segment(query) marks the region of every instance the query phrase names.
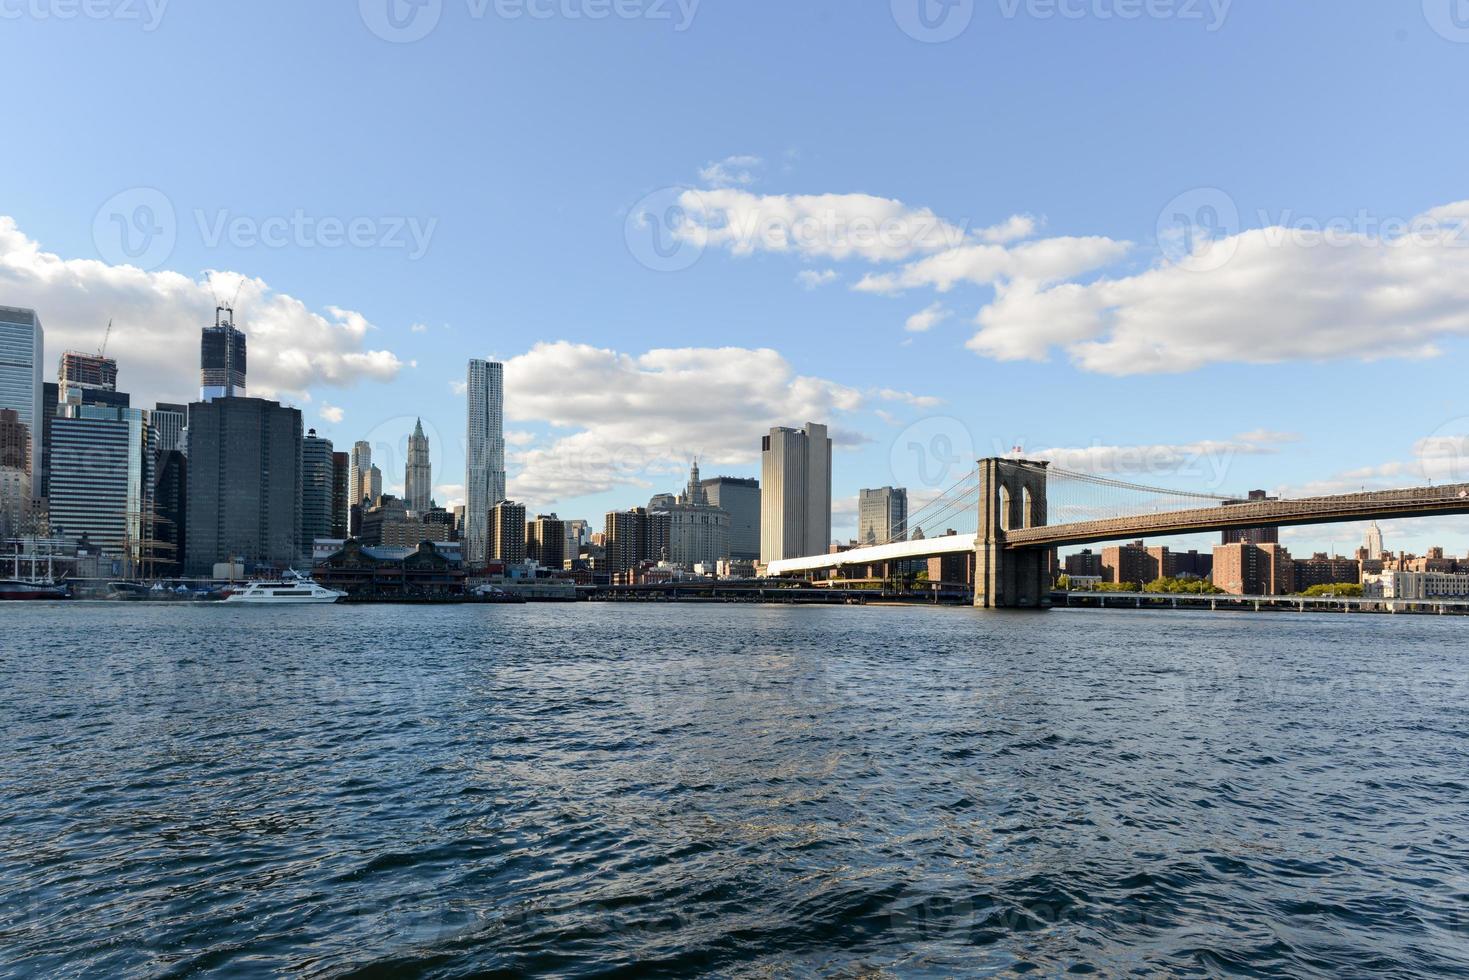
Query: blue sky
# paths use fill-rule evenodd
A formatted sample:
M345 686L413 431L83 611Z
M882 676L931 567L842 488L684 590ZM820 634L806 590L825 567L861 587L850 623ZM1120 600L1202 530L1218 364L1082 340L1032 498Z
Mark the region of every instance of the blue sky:
M916 0L844 3L621 0L622 17L594 0L479 5L479 0L188 3L99 0L88 17L64 0L0 0L0 46L17 92L7 103L0 302L40 308L51 350L95 345L110 315L124 384L145 398L186 396L195 383L194 321L210 316L209 286L230 295L242 274L240 325L252 334L252 382L292 402L341 445L365 436L390 447L424 416L446 501L462 481L463 402L452 386L471 355L511 361L512 490L537 508L590 519L678 485L689 454L706 456L705 471L754 474L763 426L828 420L841 435L836 461L839 534L859 487L918 480L906 447L940 438L983 455L1017 446L1103 467L1151 484L1301 492L1469 478L1463 459L1469 239L1450 233L1405 246L1398 236L1419 215L1440 231L1460 227L1468 147L1461 125L1469 41L1448 2L971 0L935 21L942 43L917 39ZM897 239L870 249L825 229L805 245L719 235L732 219L857 218L891 216ZM1469 548L1469 524L1451 521L1393 526L1388 546ZM675 272L648 268L646 213L667 221L695 261ZM1355 546L1355 528L1293 531L1293 551ZM138 255L124 250L114 214L158 232ZM955 236L939 243L910 233L928 214ZM335 243L320 221L359 222L354 244ZM388 3L410 34L433 27L413 42L387 28ZM1340 223L1343 239L1325 243L1315 229ZM936 322L920 333L905 325L923 310Z

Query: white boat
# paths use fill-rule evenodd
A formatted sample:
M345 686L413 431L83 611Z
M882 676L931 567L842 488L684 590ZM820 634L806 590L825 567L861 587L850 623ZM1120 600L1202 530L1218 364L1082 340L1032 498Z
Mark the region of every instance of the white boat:
M308 604L332 604L344 598L347 594L326 588L307 578L294 577L275 581L254 581L230 592L225 601L229 603L241 603L295 605Z

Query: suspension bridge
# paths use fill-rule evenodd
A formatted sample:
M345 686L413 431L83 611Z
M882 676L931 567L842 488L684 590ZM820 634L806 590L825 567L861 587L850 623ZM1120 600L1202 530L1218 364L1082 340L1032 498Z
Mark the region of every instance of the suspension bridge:
M1246 495L1226 495L1147 486L1019 458L989 458L929 503L914 511L886 542L872 541L849 551L770 562L767 575L796 576L829 570L973 553L975 604L984 607L1044 608L1049 605L1057 548L1110 541L1253 528L1469 514L1469 483L1291 499L1252 500Z

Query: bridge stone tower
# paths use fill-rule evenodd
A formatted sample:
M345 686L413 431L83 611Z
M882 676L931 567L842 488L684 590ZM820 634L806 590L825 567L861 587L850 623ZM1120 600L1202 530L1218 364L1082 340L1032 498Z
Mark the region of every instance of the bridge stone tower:
M1050 607L1054 550L1049 548L1006 550L1006 535L1009 530L1044 526L1048 523L1046 490L1048 462L995 457L979 461L979 511L975 573L975 606L983 608L1023 608L1046 609Z

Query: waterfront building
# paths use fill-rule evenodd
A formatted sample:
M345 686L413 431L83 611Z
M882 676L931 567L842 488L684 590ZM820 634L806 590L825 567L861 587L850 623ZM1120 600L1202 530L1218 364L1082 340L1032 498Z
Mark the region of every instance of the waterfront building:
M669 525L667 562L688 569L701 564L713 569L719 560L730 558L730 515L709 502L696 459L691 466L690 477L683 492L678 495L662 495L649 504L649 512L667 513Z
M1452 599L1469 599L1469 574L1453 573L1397 571L1391 571L1363 576L1364 597L1371 598L1413 600Z
M187 541L187 455L175 449L156 454L152 480L153 544L151 549L153 560L152 574L165 577L183 575Z
M1267 544L1275 544L1279 542L1279 527L1261 527L1259 528L1238 528L1225 530L1222 535L1222 543L1227 545L1240 543L1256 545ZM1248 493L1248 501L1255 502L1270 500L1267 492L1263 490L1255 490Z
M190 445L186 535L186 574L211 575L215 564L234 561L285 568L302 556L302 489L303 429L301 412L273 401L241 397L225 397L189 406Z
M641 507L629 510L609 512L605 517L604 540L607 567L615 582L618 576L626 576L645 563L666 561L670 531L670 518L666 512L651 512Z
M158 455L173 451L187 452L185 437L187 422L187 407L183 405L159 402L147 417L153 432L154 453Z
M589 522L582 518L564 521L565 537L564 553L567 561L578 559L588 542Z
M430 445L419 419L408 443L404 495L409 510L418 515L426 513L432 506L432 471L430 457Z
M31 436L15 409L0 409L0 540L19 536L27 530L32 508L32 481L29 470L31 457Z
M511 565L523 563L527 559L526 522L526 509L523 505L510 501L500 501L491 508L488 523L487 559L476 562L471 560L466 549L466 563L476 568L490 561Z
M466 509L465 530L466 561L472 568L482 566L490 556L490 515L492 508L506 499L505 450L503 424L503 364L477 359L468 363L466 389L467 413Z
M759 561L761 548L761 487L757 479L721 477L701 481L709 505L725 511L729 516L729 558L739 561Z
M762 464L761 563L767 565L773 561L825 553L831 539L831 501L832 445L825 425L809 423L802 429L774 428L762 439Z
M1106 583L1145 585L1161 577L1158 556L1150 553L1143 541L1104 548L1101 556L1102 578Z
M1303 591L1317 585L1360 584L1361 578L1361 566L1357 560L1340 557L1330 557L1325 553L1317 553L1308 559L1299 559L1294 561L1294 583L1295 591Z
M247 343L245 334L234 327L234 310L227 307L217 307L215 326L203 328L201 339L200 367L201 371L200 401L206 403L222 398L244 398L247 393Z
M19 421L33 436L38 433L43 414L44 385L42 375L42 365L44 354L44 329L36 313L33 309L0 306L0 409L15 410ZM31 480L32 498L40 496L43 481L35 478L42 473L44 447L40 438L30 439L30 456L27 462L27 473Z
M152 455L149 442L150 431L143 410L87 405L60 406L52 424L51 486L48 501L49 522L52 534L74 543L84 537L108 555L138 561L145 553L145 524L150 520L149 497Z
M348 540L339 550L316 563L313 572L314 579L325 587L346 593L350 596L383 599L446 598L464 594L465 569L450 550L430 541L415 542L411 550L388 547L374 547L357 540Z
M386 544L385 535L391 533L395 539L401 539L404 533L423 539L421 527L410 521L410 515L405 501L393 495L385 494L380 496L363 510L360 532L356 537L365 544L374 546ZM388 532L393 526L414 524L412 532Z
M865 547L906 540L907 534L908 502L906 489L886 487L878 489L864 489L859 492L858 511L858 542Z
M333 452L332 457L332 486L331 519L332 528L330 538L346 539L350 532L350 500L349 483L351 466L349 453Z
M1295 566L1288 551L1275 543L1254 544L1238 542L1214 547L1213 560L1213 584L1224 592L1233 595L1288 595L1295 591L1294 574Z
M459 539L458 528L454 513L441 507L431 507L430 509L416 516L431 533L427 536L427 540L443 543L457 543Z
M315 429L310 429L302 442L302 499L301 510L302 520L301 539L302 555L309 558L313 541L333 536L334 447L330 440L319 437Z
M563 568L566 556L565 547L565 524L555 514L538 516L535 520L527 523L525 534L525 558L538 564L543 568L558 570Z
M1087 548L1080 552L1066 557L1064 563L1065 574L1073 578L1084 577L1094 577L1103 580L1103 557Z

